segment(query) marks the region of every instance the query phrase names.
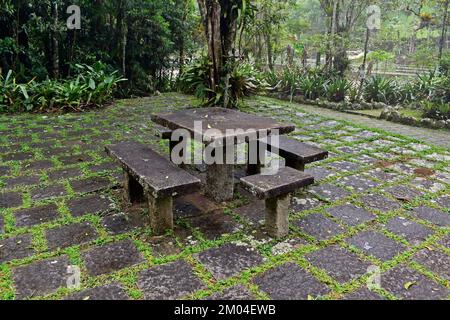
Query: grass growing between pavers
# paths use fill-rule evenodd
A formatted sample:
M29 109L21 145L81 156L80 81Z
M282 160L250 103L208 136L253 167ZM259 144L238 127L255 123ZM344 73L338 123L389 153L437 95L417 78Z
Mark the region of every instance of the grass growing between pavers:
M15 299L17 290L13 279L14 269L67 254L71 264L79 266L81 271L81 288L73 290L62 287L53 292L31 297L33 299L61 299L70 294L112 283L119 283L132 299L144 299L144 294L137 284L142 271L183 259L188 263L194 275L202 281L205 288L179 298L184 299L203 299L237 285L242 285L257 299L270 299L271 295L255 285L254 278L287 263L295 263L329 288L329 293L324 295L307 294L306 299L339 299L365 286L372 274L367 273L346 283L340 283L324 270L309 262L304 256L330 246L336 245L356 255L360 260L380 268L382 275L397 266L405 264L440 286L450 289L449 284L444 275L434 272L411 259L421 249L435 248L449 255L449 249L437 243L450 232L447 226L438 226L413 214L412 209L425 205L450 215L450 210L434 201L449 194L450 150L425 144L407 137L343 121L336 121L304 112L300 105L259 97L248 100L243 110L295 123L298 129L290 136L299 136L330 151L331 158L306 168L325 168L334 174L316 183L317 186L331 185L346 191L347 196L331 201L320 195L307 192L307 197L321 200L318 206L292 213L291 223L317 213L342 226L343 232L322 241L293 224L288 238L276 240L264 236L263 229L235 213L236 209L250 203L252 199L238 193L236 200L228 204L223 213L242 227L230 234L223 234L212 241L200 229L194 228L188 219L177 220L178 227L188 231L189 237L170 233L163 238L173 243L178 253L157 253L153 248L151 231L146 226L115 235L104 225L103 216L127 211L118 192L110 189L120 187L121 169L101 169L109 161L103 151L104 144L130 139L150 144L160 153L167 154L168 144L154 137L150 117L152 113L172 110L199 103L193 98L176 94L166 94L158 97L120 101L113 107L83 114L54 116L24 115L0 118L0 156L13 154L1 165L9 168L8 172L0 175L1 193L12 192L20 195L23 204L10 208L0 208L0 214L4 219L0 241L21 235L32 234L33 255L0 264L0 299ZM265 258L263 263L229 278L217 280L208 268L195 258L195 254L235 242L253 248ZM90 276L82 255L91 249L130 239L143 258L141 263L96 276ZM345 241L365 231L375 231L403 246L405 250L387 261L382 261ZM46 236L47 230L89 221L98 236L89 242L49 251ZM100 192L115 204L109 211L100 215L91 213L75 218L68 205L69 201ZM434 233L418 244L409 243L407 239L386 229L385 224L394 217L402 217L431 229ZM58 219L27 227L16 227L15 212L22 210L53 203L58 207ZM356 226L347 226L326 210L349 203L375 214L375 220ZM430 170L437 174L425 175L426 179L445 186L438 192L416 187L413 183L417 175L413 170L424 169L413 161L419 160L430 166ZM392 210L378 210L367 205L361 198L368 194L376 194L400 205ZM405 186L422 194L407 201L400 201L386 189L397 186ZM356 174L379 185L358 191L344 183L344 177L351 180ZM7 179L38 174L41 184L6 186ZM33 198L35 191L56 185L62 185L63 194L51 194L38 199ZM62 176L49 180L53 172L70 169L79 171L84 175ZM374 169L393 174L397 179L389 182L370 173ZM90 188L90 180L105 177L111 185ZM400 299L382 287L374 291L386 299ZM343 147L354 148L357 155L338 150ZM297 246L291 246L290 242L300 239L305 242ZM279 245L286 249L281 253L274 253ZM81 188L77 191L74 182L81 182ZM407 168L394 166L396 164L409 164ZM31 158L17 153L32 153ZM40 162L51 160L50 167Z

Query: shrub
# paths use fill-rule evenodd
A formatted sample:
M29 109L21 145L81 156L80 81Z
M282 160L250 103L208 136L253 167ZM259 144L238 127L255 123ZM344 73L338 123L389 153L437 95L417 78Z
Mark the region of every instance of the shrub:
M427 101L423 103L423 117L426 118L431 118L437 120L450 120L450 104L446 103L438 103Z
M398 91L398 85L394 79L386 78L379 76L372 76L366 83L364 89L364 97L367 102L382 102L388 104L394 104L398 103L401 97Z
M221 86L214 88L210 88L209 73L209 69L211 63L207 57L203 57L195 61L185 69L179 80L178 87L184 92L194 94L199 98L203 100L203 105L208 106L223 105L224 100L225 88ZM228 91L229 95L229 102L233 107L237 107L239 103L243 98L257 93L269 87L259 72L255 69L253 65L248 63L235 62L229 66L231 70L230 75Z
M5 112L34 111L61 110L68 109L80 111L88 107L93 107L100 106L108 102L112 97L117 84L125 80L118 75L117 72L108 72L105 65L99 62L93 66L81 65L76 65L79 74L73 79L65 80L61 81L57 80L47 80L40 83L34 81L34 79L27 83L23 84L17 84L11 70L4 79L0 74L0 81L2 85L0 88L0 111Z
M314 100L318 98L326 95L326 89L327 80L325 76L319 72L311 71L301 78L299 88L301 92L307 99Z
M349 82L344 78L337 78L333 80L331 80L325 87L327 99L334 102L340 102L344 101L348 91L350 90L351 86Z

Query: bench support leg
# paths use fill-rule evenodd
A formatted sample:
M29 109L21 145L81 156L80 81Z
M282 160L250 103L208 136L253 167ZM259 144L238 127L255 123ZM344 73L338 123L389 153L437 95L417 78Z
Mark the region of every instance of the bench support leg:
M263 166L265 163L265 150L263 151L261 147L260 143L254 142L250 142L246 145L248 145L247 164L247 173L249 176L252 175L260 174ZM255 162L256 159L256 164Z
M289 233L289 210L291 199L291 195L290 194L270 199L266 199L266 227L268 232L271 237L278 238L286 237Z
M154 234L158 236L163 235L168 230L173 230L174 225L173 220L173 201L172 197L159 198L155 198L151 195L147 193L148 203L149 205L150 223Z
M297 161L294 161L286 160L286 166L297 170L300 171L304 172L305 170L305 164L301 163Z
M125 200L129 203L134 204L132 203L142 202L144 198L144 194L142 186L127 172L125 172L124 175L124 182Z
M233 199L234 193L234 165L220 164L213 164L207 166L207 187L206 194L214 200L218 202L223 202L228 201Z

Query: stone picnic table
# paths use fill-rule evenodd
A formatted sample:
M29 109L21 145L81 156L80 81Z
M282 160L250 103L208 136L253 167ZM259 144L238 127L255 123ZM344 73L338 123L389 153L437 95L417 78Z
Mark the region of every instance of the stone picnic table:
M286 123L281 123L273 119L256 115L240 112L236 110L215 107L213 108L197 108L168 113L160 113L152 116L152 121L173 131L179 129L183 129L188 131L193 139L200 140L200 142L206 145L212 145L226 149L232 147L234 151L236 147L239 143L249 142L249 132L253 132L257 139L275 134L283 135L295 131L295 125ZM234 164L215 164L207 165L207 177L206 181L207 185L206 191L208 196L219 202L227 201L232 199L234 194Z

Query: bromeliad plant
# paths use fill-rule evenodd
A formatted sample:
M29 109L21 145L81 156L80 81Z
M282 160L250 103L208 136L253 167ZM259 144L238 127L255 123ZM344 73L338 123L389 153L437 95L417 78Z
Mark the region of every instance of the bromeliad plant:
M367 102L382 102L388 104L397 104L400 100L399 88L395 80L390 78L386 78L379 76L374 76L369 79L365 85L364 92L364 97Z
M334 102L341 102L345 100L347 94L351 88L351 83L350 85L349 81L344 78L337 78L330 81L330 82L325 85L325 92L326 90L327 99Z
M229 104L233 107L237 107L244 97L253 95L266 89L268 86L264 79L252 64L236 61L226 67L231 68L227 91L223 83L215 88L210 88L209 78L210 66L211 63L207 57L202 57L194 62L185 69L178 82L178 86L180 90L186 93L194 94L203 101L203 106L211 106L222 105L225 98L225 92L228 92L228 98Z

